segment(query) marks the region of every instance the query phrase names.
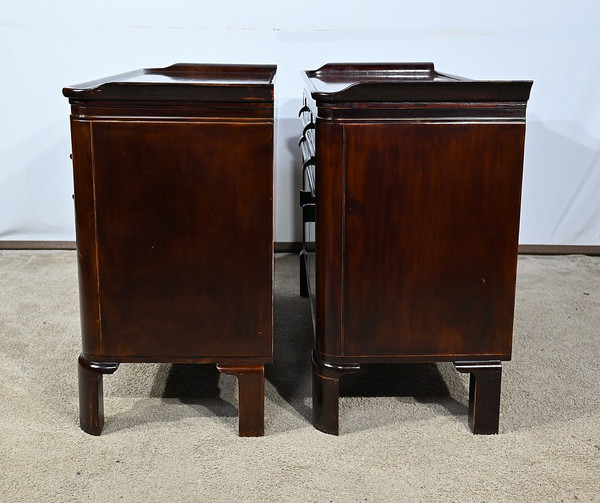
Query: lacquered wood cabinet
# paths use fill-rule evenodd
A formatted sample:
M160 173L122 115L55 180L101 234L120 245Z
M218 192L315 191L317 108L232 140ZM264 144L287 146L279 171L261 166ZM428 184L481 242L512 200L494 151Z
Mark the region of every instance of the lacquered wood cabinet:
M83 352L79 358L80 414L82 429L98 436L103 428L102 375L114 372L121 362L215 363L220 371L237 375L239 386L239 434L247 437L264 434L264 364L272 362L273 201L273 82L276 66L179 64L163 69L144 69L63 89L70 102Z
M471 373L469 419L474 433L497 433L501 385L501 362L511 357L526 106L532 83L528 81L475 81L437 72L432 63L402 64L330 64L306 73L305 101L300 113L305 127L301 139L305 183L301 195L305 224L305 248L301 255L301 293L311 297L315 323L315 349L313 353L313 421L318 430L338 434L339 378L346 373L358 371L363 363L452 361L458 371Z

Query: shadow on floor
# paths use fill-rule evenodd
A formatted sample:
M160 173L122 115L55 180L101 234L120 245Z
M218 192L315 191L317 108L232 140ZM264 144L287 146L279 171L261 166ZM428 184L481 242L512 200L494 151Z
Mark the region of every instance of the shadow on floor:
M299 296L299 258L297 254L287 254L277 257L275 264L276 278L274 301L274 362L265 368L266 379L274 386L280 396L307 422L311 421L312 411L307 402L311 397L311 353L313 346L313 331L309 300Z
M359 373L346 375L340 382L340 397L394 397L398 399L411 398L420 403L444 408L452 415L466 415L468 411L468 386L465 386L458 373L453 369L451 364L419 363L408 364L372 364L362 365ZM457 401L455 397L464 397L464 400Z
M310 356L313 346L313 331L309 300L299 296L298 269L298 257L295 253L277 256L275 263L276 275L274 297L274 362L265 366L265 380L272 385L283 400L288 404L307 422L311 422L312 412L311 367ZM468 390L449 364L431 364L364 364L358 373L345 375L340 381L340 397L393 397L397 399L412 398L418 402L444 408L453 415L467 415ZM235 398L236 384L233 378L225 382L214 365L171 364L166 377L157 375L153 388L153 396L177 399L186 404L205 407L217 416L225 417L236 416ZM454 400L456 396L465 396L464 401ZM278 400L267 395L267 400Z

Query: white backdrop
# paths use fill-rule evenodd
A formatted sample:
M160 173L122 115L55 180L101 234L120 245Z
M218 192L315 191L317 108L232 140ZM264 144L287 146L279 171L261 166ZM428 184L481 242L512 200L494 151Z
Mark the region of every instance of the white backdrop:
M64 86L142 67L164 67L176 62L276 63L279 67L276 85L277 116L276 157L276 242L300 241L299 211L297 206L298 154L296 142L301 126L296 116L303 88L300 72L333 61L434 61L438 70L479 79L530 79L535 81L529 104L520 244L600 245L600 1L573 0L567 4L553 0L459 0L305 1L289 2L279 0L207 2L188 0L129 2L122 0L49 2L42 0L16 2L2 2L0 9L0 95L2 99L0 129L0 240L74 240L68 106L60 91Z

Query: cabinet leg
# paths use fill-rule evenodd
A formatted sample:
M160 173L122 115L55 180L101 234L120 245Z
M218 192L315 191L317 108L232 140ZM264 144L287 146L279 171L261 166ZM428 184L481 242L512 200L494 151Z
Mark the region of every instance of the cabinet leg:
M492 361L490 362L454 362L455 367L459 372L470 373L469 398L469 424L474 434L497 434L499 429L499 421L502 367L500 361Z
M300 284L300 297L309 297L308 282L306 263L306 251L302 250L299 255L300 265L300 272L299 276Z
M343 374L357 372L361 367L357 364L350 364L336 365L327 363L320 359L316 352L312 353L312 388L313 410L313 425L319 430L328 434L339 435L339 379Z
M312 379L313 419L313 425L320 431L334 435L339 435L339 378L329 378L321 375L313 369Z
M87 433L94 435L100 435L104 425L103 394L103 375L113 373L118 369L119 363L90 362L80 355L78 361L79 402L80 422L80 427Z
M217 368L220 372L236 375L238 382L238 398L239 408L238 412L239 432L239 436L244 437L264 436L264 365L253 365L217 364Z

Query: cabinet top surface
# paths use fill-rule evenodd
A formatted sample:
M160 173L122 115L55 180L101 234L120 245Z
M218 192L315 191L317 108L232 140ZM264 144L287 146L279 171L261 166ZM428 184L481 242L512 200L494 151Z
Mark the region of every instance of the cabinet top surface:
M165 68L143 69L112 76L63 88L63 95L73 100L162 100L223 101L273 101L273 83L276 71L276 65L236 65L190 64L180 63Z
M311 96L315 99L322 102L361 101L527 101L532 81L480 81L437 72L432 63L335 63L325 65L319 69L305 72L305 76Z

